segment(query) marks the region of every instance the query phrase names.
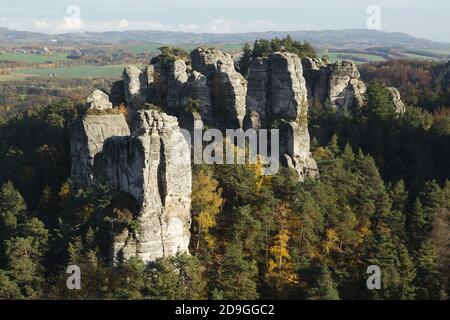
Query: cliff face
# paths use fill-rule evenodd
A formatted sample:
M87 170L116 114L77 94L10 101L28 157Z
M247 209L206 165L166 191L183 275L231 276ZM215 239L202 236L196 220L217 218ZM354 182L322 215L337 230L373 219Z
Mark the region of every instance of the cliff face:
M209 84L210 98L212 102L212 109L210 113L214 115L214 123L216 127L223 129L227 128L230 129L242 128L246 110L246 102L247 82L242 75L235 70L234 62L232 58L229 54L221 52L220 50L211 48L198 48L191 53L192 69L205 76Z
M127 94L128 100L132 102L135 109L130 109L134 114L131 128L132 136L124 116L111 109L110 104L103 93L95 91L88 98L86 107L90 111L71 126L71 147L72 161L71 180L75 191L82 189L92 188L95 183L105 183L113 190L127 193L133 197L138 205L138 209L132 214L140 226L135 230L126 229L113 235L114 240L111 244L111 264L121 263L133 256L138 256L145 262L151 262L161 257L174 255L179 252L187 252L189 243L191 177L190 148L181 132L176 118L160 112L139 110L141 106L135 103L137 98L141 99L143 95L134 89L143 87L134 80L126 85L137 95ZM139 78L143 73L133 72L126 72L125 80L132 74Z
M133 126L133 136L125 137L112 137L105 141L103 151L95 157L95 167L98 180L107 182L112 189L129 193L136 199L139 206L136 216L139 226L136 231L125 230L121 233L114 236L114 242L112 248L112 259L115 264L136 256L147 262L155 260L160 257L174 255L178 252L187 252L189 243L191 178L190 151L189 146L180 132L176 118L154 111L138 111Z
M306 58L302 60L306 80L308 84L308 97L309 105L313 106L318 103L322 104L329 103L333 108L340 109L353 109L363 107L364 103L364 96L366 89L365 85L360 78L360 75L355 64L349 61L343 61L327 64L319 59Z
M77 121L72 125L70 130L71 148L71 179L75 189L88 188L92 186L94 179L94 158L98 153L102 151L104 141L109 138L115 136L126 136L131 133L123 115L119 114L112 114L110 115L86 115L81 119Z
M310 153L310 138L307 123L308 102L306 84L300 59L294 54L277 52L264 59L256 59L251 65L248 76L247 109L246 126L254 129L278 127L280 131L280 160L286 165L294 169L298 174L299 180L303 181L306 176L314 177L318 175L317 165Z

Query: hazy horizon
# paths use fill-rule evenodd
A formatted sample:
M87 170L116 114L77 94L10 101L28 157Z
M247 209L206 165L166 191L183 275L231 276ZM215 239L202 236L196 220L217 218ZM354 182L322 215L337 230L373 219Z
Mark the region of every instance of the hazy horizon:
M450 2L443 0L343 0L338 2L330 0L315 1L279 0L275 3L271 2L227 0L216 3L208 0L189 0L182 2L174 0L111 0L106 4L99 1L78 0L74 1L61 0L57 3L46 0L41 0L37 8L34 0L0 0L0 27L16 30L31 31L51 34L73 32L130 31L134 30L153 31L176 31L200 33L238 33L245 32L367 29L366 23L371 14L366 11L371 6L376 5L380 10L380 31L408 33L413 36L441 42L450 42L450 34L445 30L450 30L450 21L447 16L450 11Z

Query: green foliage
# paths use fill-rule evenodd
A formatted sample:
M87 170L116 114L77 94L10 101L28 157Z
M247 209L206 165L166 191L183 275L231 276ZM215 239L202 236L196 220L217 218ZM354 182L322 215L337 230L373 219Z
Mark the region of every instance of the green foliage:
M189 59L189 53L185 50L181 48L172 47L166 46L164 46L159 48L159 49L161 53L158 57L158 61L159 61L163 64L167 65L173 62L177 59L181 59L188 63Z
M189 99L186 105L184 106L183 111L187 113L200 113L200 101L195 99L189 98Z
M333 281L331 275L331 273L328 268L323 266L321 269L320 273L316 286L310 289L309 298L311 300L339 300L339 294Z
M2 239L8 239L16 235L19 221L24 219L26 207L25 201L24 200L20 193L16 190L11 182L9 182L4 184L1 188L0 193L0 234ZM0 245L0 249L4 246Z
M198 260L194 257L184 254L180 254L173 257L159 259L149 271L147 277L145 286L148 293L148 297L152 299L171 300L196 300L205 298L205 281L202 277L202 269Z
M219 273L218 285L215 292L216 298L219 297L226 300L253 300L258 298L257 286L256 282L257 276L257 268L254 261L250 261L244 258L241 246L237 242L232 242L227 247L224 254L222 266Z
M260 39L255 41L252 48L250 44L246 43L243 48L243 55L240 60L238 65L239 67L239 71L245 76L247 75L251 62L255 59L259 57L265 57L272 53L280 51L285 51L296 54L301 58L308 57L316 57L316 51L309 43L305 42L303 43L293 40L291 36L288 35L284 38L280 39L276 37L276 38L270 40Z

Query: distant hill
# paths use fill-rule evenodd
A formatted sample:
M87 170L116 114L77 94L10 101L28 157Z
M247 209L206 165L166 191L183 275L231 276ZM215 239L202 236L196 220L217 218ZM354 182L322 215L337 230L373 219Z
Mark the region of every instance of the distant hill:
M315 46L322 48L363 49L371 47L386 47L412 49L425 49L450 47L450 43L442 43L414 37L404 33L361 29L306 31L275 31L243 33L214 34L210 33L191 33L160 31L154 31L92 32L59 34L53 35L22 31L17 31L0 28L0 45L15 43L25 44L30 43L67 45L80 44L119 44L142 43L156 43L172 45L181 44L214 44L227 43L232 44L250 42L261 38L268 39L276 37L283 37L289 34L296 40L309 42Z

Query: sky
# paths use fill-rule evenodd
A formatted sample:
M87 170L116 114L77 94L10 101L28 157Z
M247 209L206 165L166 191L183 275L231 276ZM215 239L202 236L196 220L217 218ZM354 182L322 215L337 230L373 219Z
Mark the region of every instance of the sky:
M11 29L50 33L93 31L155 30L195 32L229 33L258 31L280 31L367 28L368 20L375 21L378 29L391 32L403 32L419 37L437 41L450 42L450 0L444 0L228 0L54 0L0 0L0 27L6 27Z

